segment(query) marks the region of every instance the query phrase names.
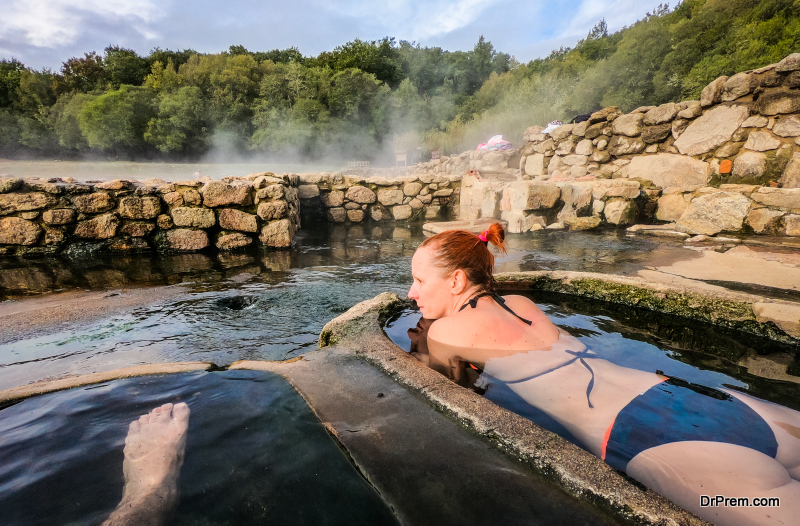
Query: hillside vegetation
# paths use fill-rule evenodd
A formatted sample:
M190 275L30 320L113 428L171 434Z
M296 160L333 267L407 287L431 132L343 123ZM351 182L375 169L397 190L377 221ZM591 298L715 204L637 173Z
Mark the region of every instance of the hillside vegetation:
M705 85L719 76L764 66L800 50L800 0L686 0L673 8L661 4L632 26L610 34L603 20L573 48L555 50L547 57L521 65L481 37L472 50L451 52L391 38L370 42L356 40L314 57L305 57L295 48L256 53L236 45L219 54L154 49L147 57L117 46L65 61L60 71L34 70L13 59L0 61L0 156L92 156L138 159L195 159L209 153L376 159L395 149L423 147L423 152L438 149L447 153L469 149L498 133L519 144L524 128L614 105L627 112L639 106L697 98Z

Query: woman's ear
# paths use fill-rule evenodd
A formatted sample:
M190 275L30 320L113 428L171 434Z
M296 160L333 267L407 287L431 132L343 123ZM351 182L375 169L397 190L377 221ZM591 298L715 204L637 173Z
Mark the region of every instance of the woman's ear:
M468 282L466 274L462 269L457 269L452 273L450 280L451 289L451 293L456 295L460 294L467 288Z

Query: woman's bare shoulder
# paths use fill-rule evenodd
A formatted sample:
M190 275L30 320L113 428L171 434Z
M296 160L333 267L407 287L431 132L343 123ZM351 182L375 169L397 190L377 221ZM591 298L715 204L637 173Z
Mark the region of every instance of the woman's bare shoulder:
M454 316L449 316L435 321L431 326L428 332L428 338L436 341L450 345L457 346L471 346L479 332L480 319L475 316L475 313L466 311Z
M505 301L507 306L517 314L524 318L528 317L525 314L539 318L548 318L537 305L533 301L526 297L518 295L506 295L502 297Z

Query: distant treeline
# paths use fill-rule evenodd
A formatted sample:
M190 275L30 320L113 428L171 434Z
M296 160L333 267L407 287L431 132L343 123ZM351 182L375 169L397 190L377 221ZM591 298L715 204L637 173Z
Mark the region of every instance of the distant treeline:
M462 151L498 133L519 144L524 127L616 105L628 112L638 106L696 98L705 85L716 77L763 66L800 50L800 0L685 0L673 9L663 4L634 24L610 35L604 20L573 48L562 48L522 66L481 37L472 50L451 52L391 38L369 42L356 40L314 57L305 57L295 48L254 53L239 45L217 54L155 49L147 56L115 46L64 62L60 71L34 70L13 59L0 61L0 157L87 155L134 159L196 159L211 151L233 155L256 154L294 155L311 157L374 158L383 152L420 146L425 150Z

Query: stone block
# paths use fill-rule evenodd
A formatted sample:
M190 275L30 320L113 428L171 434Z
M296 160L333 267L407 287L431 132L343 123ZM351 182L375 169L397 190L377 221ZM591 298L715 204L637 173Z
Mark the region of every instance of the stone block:
M120 221L116 214L111 214L107 213L84 221L79 222L73 234L77 237L89 239L108 239L115 236L120 225Z
M700 102L702 107L710 106L720 102L725 83L727 82L728 78L727 76L721 76L710 83L702 90Z
M421 209L424 205L422 201L417 198L413 198L408 204L412 209L417 210Z
M615 156L619 156L642 153L645 149L645 143L639 138L632 138L622 135L616 135L611 140L608 147L608 151Z
M373 205L369 207L369 212L370 216L373 221L383 221L389 218L384 208L380 206Z
M741 126L743 128L762 128L768 126L768 119L760 115L753 115L744 121Z
M412 216L413 210L410 205L399 205L392 207L393 218L397 221L407 220Z
M205 208L178 207L171 210L171 215L174 225L180 227L185 227L208 228L213 227L216 223L216 217L213 210Z
M126 224L120 229L120 233L134 237L145 237L151 234L156 228L156 224L145 222L132 222Z
M625 226L635 223L638 211L635 203L629 200L613 199L606 202L603 212L607 223L620 226Z
M421 183L413 182L406 184L403 188L403 194L406 196L414 197L418 195L422 189L423 185ZM380 202L380 194L378 199ZM385 203L381 203L383 204L389 206Z
M785 114L789 114L800 113L800 90L789 89L785 87L767 91L759 96L755 106L758 112L763 115L770 116Z
M604 123L608 121L612 121L619 116L623 114L619 107L611 106L595 112L589 117L588 121L590 124L590 126L597 123Z
M605 163L609 161L611 156L610 152L604 151L597 151L592 154L591 159L593 162L600 163ZM603 142L605 141L600 141Z
M273 184L259 189L256 194L257 199L262 200L275 200L282 199L285 194L285 187L281 184Z
M428 206L425 210L425 220L429 220L438 218L440 213L441 207L437 206Z
M675 146L681 154L694 156L703 154L717 148L730 140L736 131L749 115L749 108L742 106L718 106L707 111L700 117L691 123L675 142Z
M714 155L717 158L726 158L735 156L739 153L744 144L743 142L729 142L717 149Z
M668 222L674 222L678 220L688 207L689 204L682 194L678 193L664 195L658 199L656 214L656 219Z
M574 124L565 124L554 130L549 134L552 139L557 142L570 136L575 126Z
M54 196L49 194L37 192L29 192L25 193L20 193L0 194L0 215L5 215L17 212L39 210L53 206L58 202Z
M643 119L643 123L648 126L652 126L670 122L675 118L679 111L679 107L678 104L672 103L666 103L650 110L645 113Z
M434 198L447 197L451 196L453 194L454 190L450 188L445 188L447 189L441 189L434 192L433 196Z
M796 115L792 115L780 119L775 125L772 130L773 133L781 137L796 137L800 136L800 116Z
M226 251L241 248L252 244L253 238L239 232L235 232L233 233L220 233L215 244L218 249Z
M37 244L43 233L42 228L36 223L17 217L7 217L0 220L0 244L29 246Z
M652 144L661 142L667 138L673 131L673 122L650 126L646 126L642 128L641 137L645 144Z
M745 149L753 151L761 152L778 149L781 146L782 142L768 131L761 132L751 132L744 146Z
M800 188L800 153L795 153L786 166L779 182L783 188Z
M635 137L640 135L642 126L643 116L642 114L625 114L627 115L622 115L614 120L612 124L612 133L616 135L624 135L628 137Z
M337 190L333 190L333 191L322 194L322 201L323 205L327 208L334 208L343 206L345 196L344 192ZM378 193L383 192L387 190L380 190Z
M748 94L752 91L756 84L754 75L746 72L742 72L731 77L724 83L721 99L724 102L730 102Z
M225 230L248 232L254 233L258 231L257 215L247 213L234 209L224 209L220 211L218 220L221 228ZM283 202L270 202L261 204L264 205ZM269 219L273 219L271 216Z
M226 183L223 181L210 181L203 186L200 193L203 195L203 204L208 207L214 207L234 205L246 206L253 203L253 188L251 182L238 181L230 183Z
M764 205L779 208L785 210L800 210L800 188L792 189L763 187L751 195L751 199L756 202Z
M757 234L775 235L778 231L780 224L780 220L785 212L764 208L758 208L751 211L746 218L746 222L753 230Z
M574 217L574 216L565 219L563 223L555 223L547 227L549 229L558 229L559 224L565 225L568 229L573 231L590 230L598 227L601 223L601 219L595 216L587 217Z
M650 156L642 156L633 158L628 168L628 178L633 179L648 180L656 186L664 188L676 186L680 187L684 186L703 185L707 183L710 177L708 163L684 155L661 153Z
M346 214L349 221L355 223L362 222L365 216L364 211L360 209L353 209L351 210L347 210Z
M588 164L588 156L584 155L580 155L574 154L576 155L567 155L562 159L564 164L568 166L572 166L576 165L580 166L584 166Z
M295 225L288 219L283 219L271 222L263 226L259 238L262 244L266 246L278 248L289 247L296 231Z
M113 190L117 191L122 190L131 190L134 188L134 184L130 181L116 179L101 183L95 185L95 188L107 190Z
M363 186L356 185L350 187L347 191L345 197L347 200L361 204L371 204L377 201L377 195L370 189Z
M784 234L788 236L800 236L800 215L792 214L784 217L784 223L785 225Z
M77 214L75 210L71 209L51 209L43 212L42 218L44 222L50 225L64 225L73 223L76 219Z
M740 231L750 210L751 202L747 197L735 192L715 192L694 198L676 223L678 230L695 235L714 235L724 231Z
M166 214L162 214L157 218L156 223L159 228L163 230L167 230L173 228L174 226L171 216Z
M688 101L686 109L679 111L676 118L685 119L694 119L702 114L702 106L700 101Z
M775 70L778 72L783 72L783 73L796 71L800 70L800 53L794 53L789 55L779 62L776 66Z
M302 184L297 187L298 195L298 199L309 199L317 197L320 195L320 190L318 186L314 184Z
M169 246L172 250L181 251L194 251L201 250L209 246L209 240L208 235L204 230L181 229L170 230L166 232L166 238Z
M176 191L164 193L163 199L166 204L171 207L176 207L183 206L185 202L182 194Z
M543 154L537 153L527 157L525 161L524 170L525 174L531 176L542 176L545 172L544 163L545 157Z
M121 217L128 219L134 219L138 220L155 218L161 213L161 202L159 198L155 197L142 197L128 196L122 198L119 203L119 213Z
M286 202L282 201L270 201L260 203L257 210L257 216L266 221L285 218L288 214L289 208ZM254 233L256 230L252 230Z
M11 192L16 190L22 186L23 180L19 178L14 178L4 177L0 179L0 194Z
M203 203L203 198L200 193L196 190L191 188L186 190L182 193L186 205L199 206Z
M580 141L577 145L575 149L575 154L582 156L587 156L592 154L593 150L593 146L592 141L588 139L585 139Z
M336 207L326 210L326 216L328 221L334 223L343 223L346 219L346 210L341 207Z
M763 153L747 151L741 154L735 158L733 166L733 175L742 178L746 177L753 178L758 178L762 176L766 168L766 157Z

